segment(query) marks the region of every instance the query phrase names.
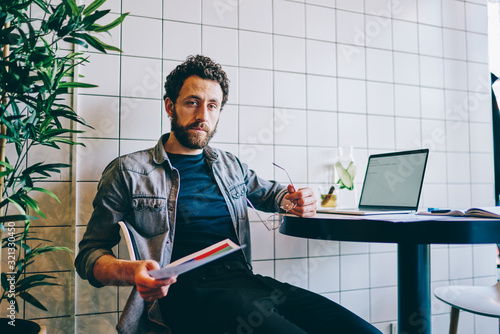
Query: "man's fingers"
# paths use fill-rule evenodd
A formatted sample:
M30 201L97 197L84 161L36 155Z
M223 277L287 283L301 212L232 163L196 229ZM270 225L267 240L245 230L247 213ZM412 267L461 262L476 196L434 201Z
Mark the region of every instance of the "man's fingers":
M146 266L148 270L153 270L160 269L160 264L159 266L158 262L154 261L148 261L147 263L146 261Z
M135 281L136 285L147 288L151 288L153 289L172 284L176 282L177 276L165 279L156 279L152 277L149 273L150 270L154 270L160 268L159 264L155 261L147 260L149 261L144 261L136 268L135 275Z
M295 201L295 202L297 205L298 206L307 206L316 204L317 201L316 198L312 197L305 197L307 198L302 198Z
M304 210L304 208L302 207L297 207L292 210L289 212L296 215L300 217L311 217L315 216L316 212L316 207L310 209Z
M138 288L139 293L143 299L147 301L151 301L155 300L160 299L166 296L168 293L169 286L165 286L153 292L149 291L140 291Z
M173 284L174 283L178 280L176 280L177 277L173 278L161 279L153 279L150 284L147 284L147 286L154 287L159 287Z
M300 214L312 212L316 212L317 207L316 203L314 203L309 205L303 206L299 206L301 205L296 206L294 209L289 212L291 213Z
M150 288L159 288L163 286L167 286L173 284L177 281L177 276L165 279L156 279L150 276L148 277L150 278L136 282L136 285L145 287Z
M162 294L162 292L167 292L170 286L171 285L165 285L167 286L158 287L160 288L151 289L147 287L141 286L137 286L137 289L141 295L141 296L146 297L157 296Z
M297 191L293 192L288 191L290 192L285 197L289 200L298 200L304 198L310 197L314 197L314 193L311 188L302 188Z
M136 283L137 290L143 299L147 301L150 301L162 298L166 296L168 292L170 285L173 284L177 281L177 276L169 278L158 280L151 277L151 279L138 282Z
M311 217L316 214L317 204L317 199L315 198L313 190L310 188L301 188L296 192L288 195L287 199L292 200L296 203L296 207L289 213L295 214L302 217Z
M315 215L317 207L317 200L314 195L314 191L310 188L306 187L307 188L302 188L294 192L290 192L291 185L289 185L289 193L284 197L287 199L294 202L297 206L288 212L295 214L302 217L311 217Z

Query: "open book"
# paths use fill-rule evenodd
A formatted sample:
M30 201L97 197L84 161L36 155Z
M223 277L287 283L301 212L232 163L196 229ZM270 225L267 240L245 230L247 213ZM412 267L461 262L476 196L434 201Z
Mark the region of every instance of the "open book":
M465 210L448 210L450 211L442 210L438 210L444 212L432 212L422 211L416 213L420 215L445 216L460 216L471 217L494 218L500 218L500 206L498 207L472 208Z
M196 268L200 266L213 261L245 247L246 246L239 246L229 239L224 240L206 248L177 260L160 269L149 271L149 274L156 279L163 279L175 276Z

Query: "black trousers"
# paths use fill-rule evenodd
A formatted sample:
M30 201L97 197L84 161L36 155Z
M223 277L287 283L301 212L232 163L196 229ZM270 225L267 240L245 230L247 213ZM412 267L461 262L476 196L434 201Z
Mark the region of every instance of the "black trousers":
M371 334L381 334L377 329L345 308L326 298L304 289L280 282L272 278L254 274L240 262L217 263L217 265L205 266L179 276L178 282L171 286L167 296L160 301L163 316L167 324L172 328L173 334L196 334L200 333L221 334L302 334L306 333Z

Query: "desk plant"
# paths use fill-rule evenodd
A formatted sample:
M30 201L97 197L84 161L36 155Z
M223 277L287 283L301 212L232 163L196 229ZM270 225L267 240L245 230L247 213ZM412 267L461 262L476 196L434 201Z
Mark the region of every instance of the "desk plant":
M44 146L56 150L62 145L79 145L74 139L75 133L80 132L73 129L74 122L85 124L72 108L68 98L74 88L96 87L91 84L73 81L74 68L88 61L84 52L76 52L74 46L78 45L85 51L90 47L104 53L108 50L121 51L115 47L103 43L96 35L106 32L120 24L127 14L122 15L107 24L99 24L110 10L98 10L106 0L96 0L88 5L79 5L73 0L0 0L0 46L3 52L0 56L0 195L0 233L3 233L2 244L8 263L1 271L2 292L0 296L0 302L5 299L18 311L18 297L44 311L46 307L31 294L30 290L39 286L57 285L52 276L44 274L25 275L27 268L43 253L57 251L71 251L66 248L52 245L44 246L44 242L51 244L50 240L36 238L30 231L30 223L33 219L47 218L32 195L38 191L57 199L55 193L37 186L37 182L71 166L67 164L38 162L30 165L27 158L34 148ZM6 148L10 152L6 158Z
M338 156L337 160L334 165L335 171L338 176L337 183L339 186L338 202L341 207L356 207L356 192L354 189L354 179L356 175L357 171L357 166L354 159L353 151L353 147L351 146L349 147L338 147Z
M339 178L337 182L340 186L340 189L354 190L354 179L356 175L357 170L357 166L354 160L353 153L353 148L351 145L349 148L349 152L347 152L347 148L339 147L339 154L338 159L335 163L335 169L338 174Z

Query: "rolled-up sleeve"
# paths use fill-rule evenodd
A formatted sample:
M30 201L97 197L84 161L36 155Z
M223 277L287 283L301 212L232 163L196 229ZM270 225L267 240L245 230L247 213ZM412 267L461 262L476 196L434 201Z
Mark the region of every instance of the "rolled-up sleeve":
M87 279L92 286L99 287L103 286L95 277L93 271L95 262L103 255L114 255L112 248L118 244L120 240L119 227L118 222L125 218L130 209L130 196L122 176L119 169L119 159L116 159L108 165L103 174L99 183L97 193L92 204L94 209L82 239L79 244L79 249L78 254L75 260L75 266L76 270L82 279Z

